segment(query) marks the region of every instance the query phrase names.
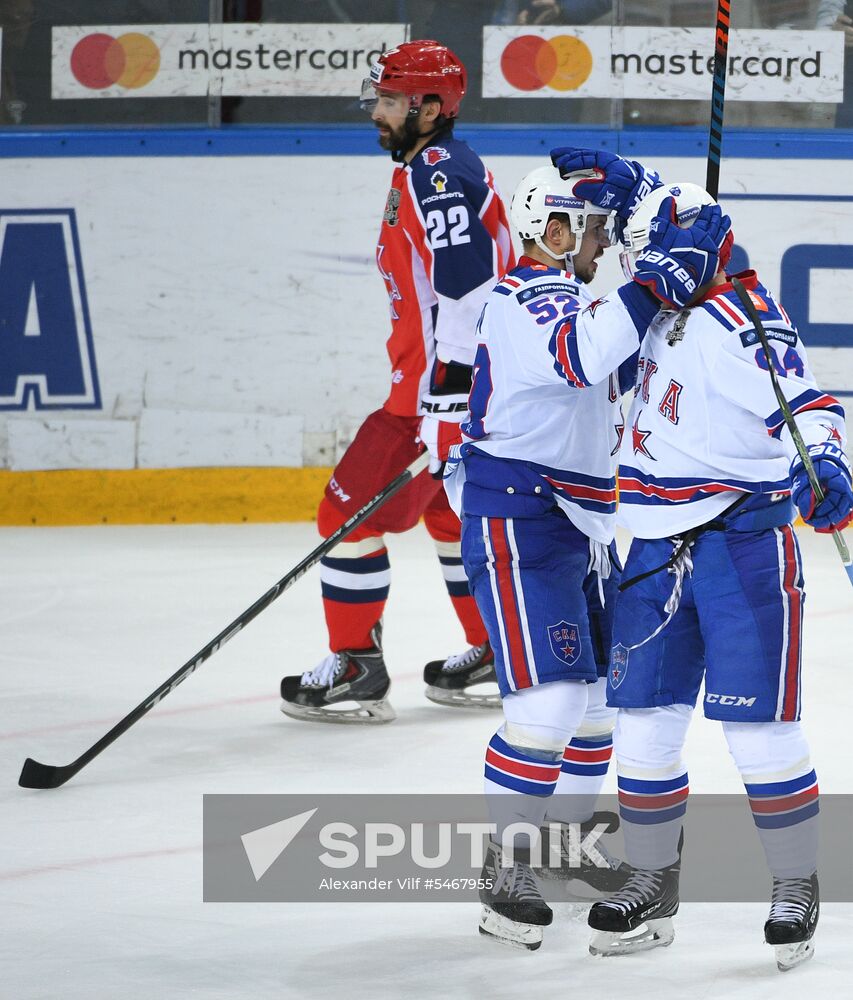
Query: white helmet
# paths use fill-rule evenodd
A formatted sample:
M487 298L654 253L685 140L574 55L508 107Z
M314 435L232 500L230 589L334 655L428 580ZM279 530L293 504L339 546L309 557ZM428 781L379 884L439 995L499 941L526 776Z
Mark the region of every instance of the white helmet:
M592 171L578 171L564 180L556 167L549 165L537 168L526 175L518 185L513 195L510 208L510 217L513 228L522 240L532 239L539 248L549 256L561 263L579 251L588 215L611 215L608 211L579 198L572 192L573 185L583 177L595 176ZM551 213L561 213L568 216L570 228L576 238L574 249L563 255L558 256L545 246L542 240ZM612 229L608 233L612 241Z
M675 197L676 222L680 228L688 229L704 206L712 206L718 203L707 191L698 185L690 182L680 182L656 188L642 200L624 227L621 238L624 249L620 254L620 260L625 278L633 280L636 257L648 245L651 220L658 214L661 204L666 198Z

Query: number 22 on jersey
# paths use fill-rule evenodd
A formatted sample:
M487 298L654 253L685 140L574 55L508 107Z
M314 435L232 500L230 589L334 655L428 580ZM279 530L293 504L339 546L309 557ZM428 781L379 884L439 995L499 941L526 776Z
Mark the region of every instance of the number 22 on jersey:
M452 245L460 245L470 243L472 238L468 232L469 224L468 208L462 205L457 205L448 209L446 217L444 211L437 209L433 210L428 213L425 220L426 231L430 247L433 251Z

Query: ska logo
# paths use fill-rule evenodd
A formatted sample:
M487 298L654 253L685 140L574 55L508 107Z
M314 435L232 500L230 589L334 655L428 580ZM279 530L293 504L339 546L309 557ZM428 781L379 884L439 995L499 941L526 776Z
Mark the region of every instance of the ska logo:
M572 665L579 659L581 651L581 640L578 625L561 621L547 628L549 640L552 652L559 661L567 665Z
M612 688L618 688L624 680L627 672L629 655L630 650L620 643L612 647L611 651L609 673L609 680Z
M101 401L75 215L70 210L0 210L0 410L101 409Z
M421 154L425 163L429 166L434 166L440 162L451 158L449 153L445 148L434 146L430 146L424 150Z

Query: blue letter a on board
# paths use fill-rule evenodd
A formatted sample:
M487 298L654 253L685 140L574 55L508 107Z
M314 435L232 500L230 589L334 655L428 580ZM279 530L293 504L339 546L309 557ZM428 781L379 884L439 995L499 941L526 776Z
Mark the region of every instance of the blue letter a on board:
M0 410L100 409L101 401L75 216L72 209L51 210L0 210Z

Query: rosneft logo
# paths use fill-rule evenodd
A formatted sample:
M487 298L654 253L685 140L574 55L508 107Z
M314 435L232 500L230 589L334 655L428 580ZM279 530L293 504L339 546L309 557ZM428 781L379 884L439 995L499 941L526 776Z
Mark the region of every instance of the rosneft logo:
M588 46L577 37L570 35L560 35L547 39L533 35L524 35L511 39L501 54L501 69L504 77L511 86L524 91L534 91L546 88L558 91L569 91L577 89L588 79L593 67L593 56Z
M136 32L128 32L117 37L104 33L93 33L82 38L75 46L71 54L70 67L75 79L83 86L96 91L115 85L128 89L139 89L152 81L160 69L160 49L149 36Z

